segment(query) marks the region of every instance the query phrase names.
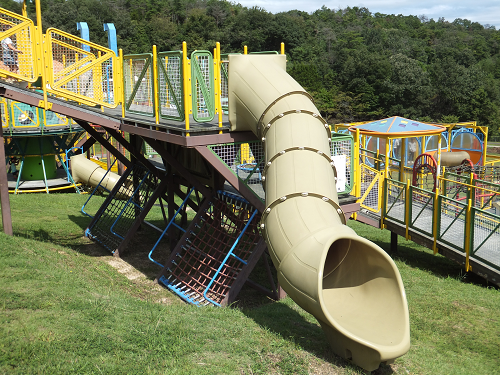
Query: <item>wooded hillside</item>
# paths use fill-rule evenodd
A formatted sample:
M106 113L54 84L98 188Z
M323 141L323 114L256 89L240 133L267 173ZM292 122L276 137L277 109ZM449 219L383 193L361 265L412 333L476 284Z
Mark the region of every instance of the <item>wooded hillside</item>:
M159 51L177 50L185 40L190 50L203 49L213 50L216 41L220 41L223 53L240 52L246 44L250 51L279 50L281 41L285 43L289 62L289 73L314 95L318 106L329 122L346 122L375 119L396 115L424 121L474 121L490 127L490 134L497 135L500 121L500 30L463 19L448 22L443 19L436 20L413 16L374 14L365 8L351 8L332 10L324 7L311 14L299 11L272 14L258 7L248 8L226 1L206 0L42 0L43 26L59 28L77 35L76 21L85 21L89 24L91 40L102 45L108 45L102 24L110 21L115 24L118 35L118 47L123 49L125 54L151 52L151 46L156 43ZM20 5L11 0L0 0L0 6L20 12ZM30 4L29 13L35 19L34 4Z

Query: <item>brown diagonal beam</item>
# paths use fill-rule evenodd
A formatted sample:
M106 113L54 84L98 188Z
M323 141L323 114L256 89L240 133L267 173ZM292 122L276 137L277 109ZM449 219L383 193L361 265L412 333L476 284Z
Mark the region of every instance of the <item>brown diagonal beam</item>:
M128 168L125 172L120 178L115 185L98 210L87 227L85 233L91 228L93 227L95 223L99 220L102 214L108 206L109 204L114 198L116 194L122 187L124 183L128 178L133 168Z
M71 102L65 101L51 97L49 97L47 101L52 104L51 111L70 117L76 120L78 119L90 123L103 126L107 128L120 129L120 120L101 113L96 112L78 105L72 104ZM43 100L43 95L31 90L26 90L4 84L0 84L0 95L7 98L34 106L40 106L40 101Z
M84 129L98 142L104 147L114 156L121 162L128 167L130 167L131 163L126 157L122 154L107 140L88 123L82 120L76 119L74 120Z
M118 257L122 256L126 247L132 238L135 234L149 212L158 198L162 195L166 188L168 183L168 178L163 178L141 211L128 231L124 239L120 244L114 253L114 256Z
M123 137L119 131L108 129L108 133L110 134L128 151L152 173L157 177L161 179L164 179L164 174L159 170L147 159L140 153L140 150L138 150L129 142Z
M2 216L2 221L4 233L8 235L13 235L11 212L9 195L8 186L5 152L3 132L2 124L0 124L0 200ZM0 119L1 117L1 109L0 111Z
M205 146L198 146L194 148L226 179L245 199L262 213L265 209L265 205L255 193L234 174L222 161Z
M260 239L249 258L246 265L242 269L238 274L235 281L232 283L228 293L225 297L221 304L223 306L230 304L236 300L236 298L244 284L248 281L248 278L255 266L267 247L265 242L263 238ZM270 293L273 295L275 293Z

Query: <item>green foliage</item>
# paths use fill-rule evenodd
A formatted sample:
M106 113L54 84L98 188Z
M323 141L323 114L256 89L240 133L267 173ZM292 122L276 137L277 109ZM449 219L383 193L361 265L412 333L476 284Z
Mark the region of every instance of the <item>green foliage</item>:
M324 6L311 14L297 10L272 14L257 6L249 8L224 0L41 0L44 28L54 27L76 34L76 21L84 21L89 24L91 40L103 45L107 43L102 23L113 22L117 28L118 46L127 54L150 52L154 43L160 51L180 49L183 41L187 41L189 50L202 49L212 51L216 41L220 41L224 53L241 52L245 44L250 51L279 50L281 41L285 43L288 59L289 73L317 99L322 114L331 121L356 121L376 119L382 116L399 115L408 117L440 119L444 116L457 116L460 121L475 121L490 127L490 133L496 133L500 120L500 30L461 18L449 23L442 18L435 20L421 17L373 13L363 7L348 7L344 9L330 9ZM0 0L0 6L20 13L20 4L11 0ZM34 3L28 3L29 15L34 18Z

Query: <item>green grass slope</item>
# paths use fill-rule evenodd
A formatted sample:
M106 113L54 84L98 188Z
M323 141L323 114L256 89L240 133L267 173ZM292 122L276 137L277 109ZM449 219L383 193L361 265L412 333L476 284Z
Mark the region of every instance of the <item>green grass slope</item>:
M288 298L279 302L253 298L250 291L244 290L241 296L243 301L232 308L199 308L185 304L166 290L152 283L158 268L147 260L133 254L123 260L114 259L110 253L83 237L83 231L90 219L78 211L88 197L74 194L10 196L15 237L0 236L0 373L11 374L363 374L360 369L333 355L317 322ZM390 366L382 366L375 374L496 374L499 368L500 328L500 292L473 276L464 274L459 266L417 245L400 239L399 252L394 256L404 281L410 310L411 334L411 351ZM390 234L355 222L349 223L358 233L388 249ZM158 234L145 230L138 234L138 243L154 243ZM88 210L96 210L100 201L98 197Z

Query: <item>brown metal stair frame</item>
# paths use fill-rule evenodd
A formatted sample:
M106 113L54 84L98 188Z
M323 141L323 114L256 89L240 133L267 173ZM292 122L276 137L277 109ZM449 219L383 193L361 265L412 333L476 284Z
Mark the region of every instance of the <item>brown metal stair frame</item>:
M260 215L255 207L242 198L226 192L219 192L210 198L206 199L186 232L171 253L164 268L158 276L157 281L181 297L186 302L197 305L209 305L224 306L235 301L238 294L266 249L266 245L258 230ZM275 299L279 297L270 270L266 267L267 273L272 290L268 290L251 280L248 284Z

